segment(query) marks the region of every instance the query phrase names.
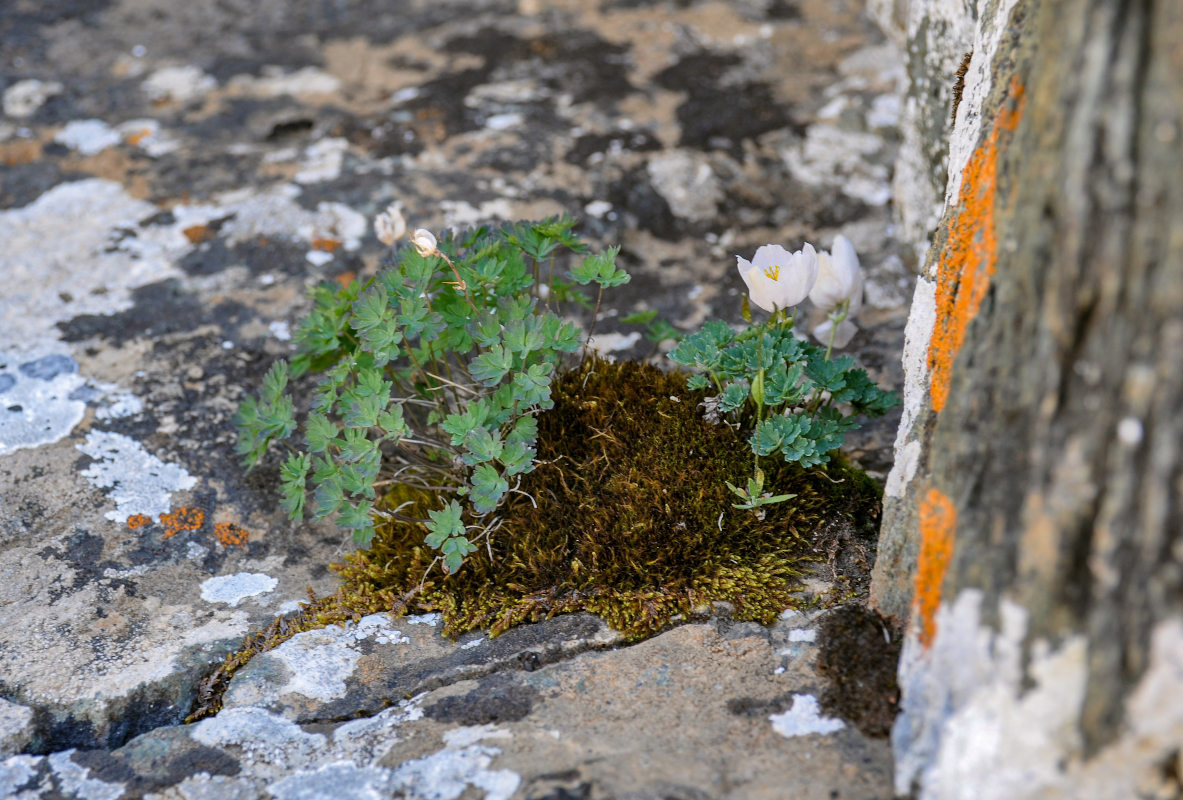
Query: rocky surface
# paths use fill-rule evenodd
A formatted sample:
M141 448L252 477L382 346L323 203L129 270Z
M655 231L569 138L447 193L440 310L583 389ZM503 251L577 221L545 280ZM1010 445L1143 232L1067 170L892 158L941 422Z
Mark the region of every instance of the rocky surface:
M1178 7L994 0L968 5L957 0L923 0L908 4L907 35L911 88L904 121L904 148L921 162L947 165L948 181L935 171L946 202L915 289L906 335L904 404L873 578L872 601L882 612L908 620L900 667L901 709L893 731L897 791L921 798L1183 798L1183 483L1180 479L1183 395L1176 354L1183 339L1183 262L1174 243L1183 240L1183 163L1177 145L1183 119L1176 41L1183 35L1183 15ZM959 105L947 101L957 81L955 65L965 59ZM915 220L927 214L924 199L940 193L913 192Z
M623 244L622 261L634 276L597 328L596 346L621 357L647 357L653 346L617 318L653 307L685 331L714 316L738 321L741 288L733 258L769 241L827 247L838 232L852 239L868 272L867 303L851 350L889 387L902 384L898 360L911 281L893 236L889 201L903 78L903 58L854 4L812 0L738 3L508 2L357 3L124 0L13 1L0 16L0 276L0 754L0 795L105 797L288 797L339 796L480 797L886 797L892 794L888 746L819 710L813 619L792 618L765 629L712 615L627 648L590 617L561 618L493 639L442 640L428 620L368 618L352 628L306 633L254 661L235 678L219 716L184 727L202 677L246 635L336 584L328 567L351 545L330 525L291 525L276 508L274 462L245 475L233 452L232 414L274 358L287 354L311 284L372 274L384 254L368 223L389 202L399 202L412 225L433 228L571 212L595 242ZM885 477L896 419L884 419L850 444L864 467Z

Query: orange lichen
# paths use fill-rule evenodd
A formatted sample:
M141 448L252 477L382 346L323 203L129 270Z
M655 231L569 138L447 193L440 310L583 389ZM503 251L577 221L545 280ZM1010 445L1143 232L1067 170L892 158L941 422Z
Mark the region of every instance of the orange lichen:
M151 517L143 514L134 514L129 517L127 521L128 528L134 530L143 527L152 523Z
M214 233L208 225L193 225L182 230L183 235L193 244L197 244L211 237Z
M152 134L152 130L145 127L128 133L124 138L130 145L138 145Z
M245 547L249 537L249 532L236 524L224 522L215 523L214 530L215 539L225 547L237 546L238 547Z
M168 538L183 531L198 530L205 522L205 512L198 508L188 507L179 507L176 512L161 514L160 521L165 529L164 538Z
M356 278L356 273L353 271L348 271L334 277L334 280L338 282L343 287L348 287Z
M343 243L339 240L329 238L317 238L312 240L311 245L312 249L332 253L336 251Z
M986 141L974 152L963 170L958 207L947 227L948 234L937 260L936 317L927 359L931 375L930 391L933 409L939 413L947 402L953 363L964 341L968 327L978 312L995 269L996 241L994 214L999 138L1014 131L1020 119L1024 102L1024 87L1014 78L1010 87L1011 102L1001 110Z
M941 588L953 554L956 523L956 510L950 498L938 489L930 488L921 500L919 511L920 549L917 566L915 591L913 604L915 617L919 627L919 639L924 648L931 646L936 630L935 615L941 599Z

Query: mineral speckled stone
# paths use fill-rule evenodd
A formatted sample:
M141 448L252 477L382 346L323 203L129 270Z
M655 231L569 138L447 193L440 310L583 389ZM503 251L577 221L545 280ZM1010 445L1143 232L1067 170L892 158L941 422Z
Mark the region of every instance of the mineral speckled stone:
M359 625L308 632L252 660L233 677L219 715L185 726L207 674L250 633L338 586L329 567L353 545L329 523L290 523L277 507L278 456L245 474L235 451L234 413L275 359L289 355L313 284L367 279L387 253L370 226L375 215L397 201L411 231L573 213L595 246L618 244L632 279L597 326L595 347L618 358L662 357L623 317L652 309L685 331L713 316L740 323L742 291L733 257L770 242L828 248L839 233L851 239L868 274L867 303L850 349L881 384L896 388L910 278L888 206L904 60L857 6L810 0L785 4L550 2L357 3L331 9L316 1L160 5L124 0L52 7L20 2L0 19L6 75L0 135L0 498L0 789L0 796L227 798L398 795L417 798L623 796L873 798L890 794L889 747L849 726L785 738L772 719L805 714L823 687L805 617L767 627L732 625L725 612L695 619L632 648L598 620L581 614L451 643L429 617L364 618ZM890 466L895 419L887 417L850 439L851 455L882 479Z

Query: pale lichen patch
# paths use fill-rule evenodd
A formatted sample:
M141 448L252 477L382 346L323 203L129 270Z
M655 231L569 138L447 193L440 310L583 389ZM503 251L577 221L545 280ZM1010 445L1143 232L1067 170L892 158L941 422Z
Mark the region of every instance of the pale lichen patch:
M817 699L811 695L798 693L793 695L793 704L787 711L768 716L774 731L787 738L816 734L824 735L836 732L844 728L845 724L842 720L821 716Z
M105 513L106 518L123 525L134 513L154 517L171 511L171 493L192 489L198 481L181 466L166 463L147 452L141 444L121 434L104 431L92 431L77 449L97 460L80 473L94 486L111 490L107 492L116 504L116 509Z
M273 591L278 584L278 580L265 574L241 572L234 575L212 577L201 584L201 597L208 602L225 603L231 607L235 607L243 600Z

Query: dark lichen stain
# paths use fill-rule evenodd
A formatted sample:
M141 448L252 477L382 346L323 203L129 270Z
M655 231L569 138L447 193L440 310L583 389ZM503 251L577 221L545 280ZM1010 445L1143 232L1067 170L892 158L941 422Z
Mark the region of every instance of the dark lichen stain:
M769 86L761 82L739 83L728 79L727 73L742 62L738 55L701 52L686 56L655 76L655 83L665 89L687 92L688 97L678 108L676 114L681 130L680 145L705 149L721 148L736 150L740 141L753 138L769 131L789 127L802 133L801 127L794 124L783 104L776 101Z
M648 231L657 237L669 241L676 241L680 239L683 232L667 201L653 186L646 169L642 166L631 170L622 175L608 186L605 197L616 208L623 209L625 213L635 218L638 227Z
M100 780L106 783L124 783L135 779L136 773L121 760L104 750L78 750L70 755L70 760L76 764L88 770L87 778Z
M465 695L444 697L423 709L426 716L439 722L467 726L513 722L524 718L531 712L538 695L536 689L515 683L504 674L497 674L480 682L477 687Z
M30 204L53 187L71 180L77 180L87 176L75 171L63 171L56 161L44 158L33 162L10 164L4 163L0 171L0 209L14 208Z
M574 786L562 786L552 787L544 794L533 792L526 796L531 800L588 800L592 797L593 785L587 782L581 782ZM578 771L570 771L575 775L571 779L559 777L541 776L530 783L532 789L540 783L548 783L556 781L572 781L579 778ZM563 775L567 773L559 773Z
M471 53L485 58L485 73L497 80L528 78L538 80L552 92L570 92L574 103L617 100L635 90L628 79L627 46L607 42L590 30L568 29L527 39L523 39L493 28L487 28L471 36L456 37L449 41L449 50Z
M83 529L78 529L58 546L48 546L37 552L39 556L48 561L63 562L71 568L73 575L69 586L60 581L48 591L50 604L55 603L68 593L75 592L96 581L102 581L100 596L105 599L120 589L129 597L138 597L137 585L131 580L123 578L104 578L106 569L123 569L124 565L111 560L101 558L104 547L104 539ZM60 573L60 568L55 564L54 569Z
M158 339L169 334L188 332L207 324L217 325L225 337L233 338L241 325L257 316L256 312L233 300L225 300L211 307L204 307L194 294L184 288L179 280L170 279L135 288L132 293L133 307L115 314L81 315L57 324L65 342L77 342L92 338L101 338L118 347L136 338Z
M768 6L766 14L769 19L790 20L796 20L801 18L802 14L798 0L773 0Z
M55 797L47 796L44 787L53 785L49 761L42 760L30 766L30 776L20 784L10 786L11 797L33 797L39 800L56 800L56 797L62 797L58 792Z
M850 604L834 610L825 616L818 628L819 651L817 669L830 683L818 699L824 714L845 718L866 735L874 737L887 737L898 710L899 690L896 678L902 637L890 624L876 613L860 605Z
M584 166L592 155L608 153L617 148L629 152L649 152L661 149L661 143L652 135L645 131L631 131L620 130L610 133L590 133L579 136L573 143L564 156L564 162Z
M94 721L74 714L60 707L33 705L32 738L23 752L34 755L44 755L74 748L81 750L96 749L109 750L120 747L142 734L167 726L177 725L192 695L183 687L178 698L175 687L167 684L142 684L131 689L126 696L108 706L108 718L105 724L97 726ZM121 642L108 642L108 645L123 647ZM7 692L4 697L20 697Z
M43 0L39 2L6 2L0 17L0 52L4 53L5 66L23 63L44 64L49 61L48 50L52 41L51 34L59 24L72 22L84 28L95 26L99 15L112 4L112 0Z
M194 745L167 761L168 773L160 785L171 785L200 772L216 775L234 776L240 772L240 765L236 760L223 751L200 745Z
M745 696L729 699L725 705L729 713L748 718L762 718L782 712L786 708L792 705L793 699L793 693L787 693L768 699L763 699Z
M188 730L179 726L159 729L132 741L109 755L111 759L134 768L134 775L123 780L126 793L123 797L138 797L176 784L187 778L203 772L212 775L235 776L242 770L239 762L224 751L198 744L190 738ZM82 763L76 754L73 759Z
M51 709L33 706L32 727L35 734L23 752L33 755L42 755L75 747L80 748L92 748L98 746L100 740L93 722L68 715L55 714Z
M486 27L470 35L452 37L445 46L449 52L474 54L485 61L481 66L450 72L421 83L417 96L401 106L414 115L409 125L418 138L439 140L482 128L486 116L508 110L523 112L529 117L531 128L560 126L552 99L534 99L508 103L486 104L475 108L466 100L473 89L491 82L524 79L536 81L554 97L560 92L569 94L574 103L595 102L612 104L634 90L628 79L627 48L605 41L590 31L573 29L532 38L521 38L493 27Z

